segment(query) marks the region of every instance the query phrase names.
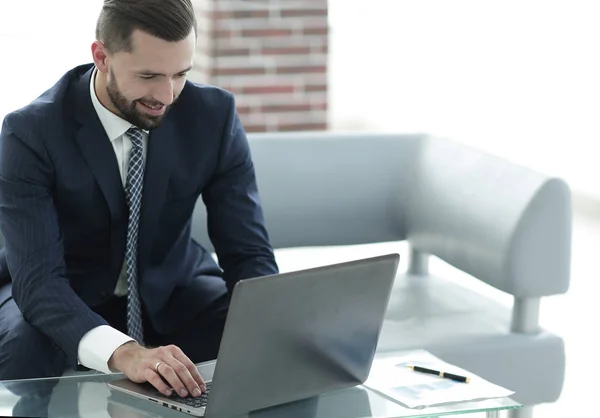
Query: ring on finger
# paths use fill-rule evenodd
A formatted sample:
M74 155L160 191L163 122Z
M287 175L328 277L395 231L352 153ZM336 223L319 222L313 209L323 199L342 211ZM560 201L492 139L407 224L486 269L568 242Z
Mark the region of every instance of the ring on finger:
M159 366L163 363L159 361L159 362L156 363L154 368L155 368L156 373L160 374L159 371Z

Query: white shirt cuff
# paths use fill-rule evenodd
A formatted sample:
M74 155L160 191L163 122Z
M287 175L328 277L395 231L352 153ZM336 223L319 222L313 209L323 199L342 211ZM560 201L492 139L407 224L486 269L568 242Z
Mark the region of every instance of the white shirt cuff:
M134 341L132 338L117 330L107 325L103 325L95 328L86 333L78 345L78 359L79 363L88 368L109 374L115 372L108 367L108 361L117 348L130 341Z

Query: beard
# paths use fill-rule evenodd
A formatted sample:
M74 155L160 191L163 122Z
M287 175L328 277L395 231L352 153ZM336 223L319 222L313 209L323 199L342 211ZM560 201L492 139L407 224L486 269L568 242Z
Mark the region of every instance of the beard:
M160 106L164 103L151 99L147 99L143 98L130 101L123 95L118 87L112 69L109 70L110 76L107 82L107 92L110 99L122 118L139 128L146 130L158 128L172 106L175 102L176 98L171 105L165 107L165 111L161 116L150 115L141 111L137 107L137 103L142 102L147 105L152 106Z

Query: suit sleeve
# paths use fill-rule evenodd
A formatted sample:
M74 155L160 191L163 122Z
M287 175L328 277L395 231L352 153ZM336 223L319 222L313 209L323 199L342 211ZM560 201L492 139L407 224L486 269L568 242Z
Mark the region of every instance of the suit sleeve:
M266 229L248 141L246 135L236 111L233 96L229 103L228 115L221 141L217 170L202 195L207 209L207 230L216 252L223 274L224 279L230 292L239 280L278 273L277 267Z
M18 113L6 116L0 135L0 228L5 240L5 250L8 266L13 282L13 297L25 320L48 337L54 344L64 352L69 365L75 369L77 365L77 353L79 341L89 331L98 326L107 325L106 321L90 309L73 290L65 276L63 242L52 194L54 178L53 166L40 137L25 129L17 135L14 130L15 126L27 126Z

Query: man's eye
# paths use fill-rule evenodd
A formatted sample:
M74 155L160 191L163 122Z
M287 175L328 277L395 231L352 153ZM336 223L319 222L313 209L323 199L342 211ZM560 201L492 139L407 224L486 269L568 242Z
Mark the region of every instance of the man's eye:
M151 79L155 77L152 75L140 75L140 78L143 79Z

